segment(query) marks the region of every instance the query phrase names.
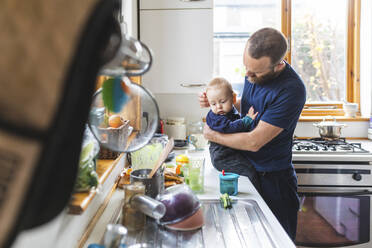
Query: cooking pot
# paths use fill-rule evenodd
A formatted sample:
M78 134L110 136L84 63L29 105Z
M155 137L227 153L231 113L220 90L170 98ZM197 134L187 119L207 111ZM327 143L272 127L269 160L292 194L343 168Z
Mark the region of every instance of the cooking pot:
M341 130L344 126L345 128L347 124L337 123L335 118L333 116L333 121L328 121L324 120L327 118L323 118L323 121L318 123L314 123L313 125L319 128L319 133L321 137L321 138L336 139L340 138L341 134Z

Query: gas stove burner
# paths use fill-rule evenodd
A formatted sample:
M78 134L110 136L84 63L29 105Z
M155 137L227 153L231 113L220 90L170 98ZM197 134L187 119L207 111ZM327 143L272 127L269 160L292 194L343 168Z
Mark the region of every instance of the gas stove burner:
M353 146L351 145L339 145L339 148L342 150L346 150L344 151L348 150L352 150L353 148Z
M301 153L305 154L309 153L324 154L343 154L341 155L364 154L369 153L368 151L362 148L360 143L353 143L347 142L345 138L334 139L314 138L309 139L294 139L293 143L292 152L295 153Z

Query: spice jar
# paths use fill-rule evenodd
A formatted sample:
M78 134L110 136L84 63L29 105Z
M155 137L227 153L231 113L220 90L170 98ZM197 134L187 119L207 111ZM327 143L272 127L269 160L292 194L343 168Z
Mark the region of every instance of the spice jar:
M146 218L145 214L140 211L137 207L132 204L131 203L131 199L136 195L141 194L139 195L144 195L145 193L145 185L141 182L134 182L133 184L127 185L124 188L125 193L123 209L122 214L122 224L130 231L135 231L143 229L145 225Z

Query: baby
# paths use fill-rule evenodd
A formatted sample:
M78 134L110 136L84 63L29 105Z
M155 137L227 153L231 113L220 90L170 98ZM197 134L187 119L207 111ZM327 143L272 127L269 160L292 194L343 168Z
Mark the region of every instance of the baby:
M216 77L207 85L206 94L211 110L207 113L206 121L209 127L214 130L223 133L228 133L245 132L250 131L252 123L258 113L254 113L253 107L250 108L247 115L242 118L234 105L236 101L236 95L233 91L231 84L225 79L220 77ZM231 172L248 177L256 188L260 192L257 172L253 166L241 152L241 151L234 149L212 142L211 143L209 149L212 163L215 168L220 171L224 170L227 172Z

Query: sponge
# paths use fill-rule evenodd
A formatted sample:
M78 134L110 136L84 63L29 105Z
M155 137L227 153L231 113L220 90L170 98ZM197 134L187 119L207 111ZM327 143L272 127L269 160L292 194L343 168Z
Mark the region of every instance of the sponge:
M110 78L103 82L102 89L102 95L104 106L111 112L117 113L121 111L125 105L130 99L130 90L128 86L122 81L120 77L116 77L114 78Z

